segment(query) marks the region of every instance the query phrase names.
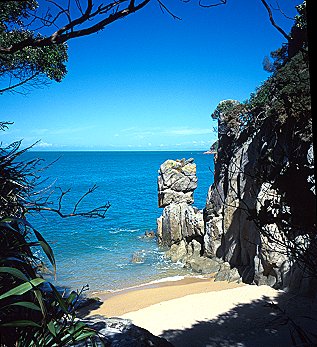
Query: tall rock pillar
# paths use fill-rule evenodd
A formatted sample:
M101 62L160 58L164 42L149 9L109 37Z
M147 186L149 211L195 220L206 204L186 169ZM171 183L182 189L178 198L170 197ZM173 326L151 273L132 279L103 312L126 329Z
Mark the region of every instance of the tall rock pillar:
M187 160L183 159L179 160L167 160L160 166L158 180L158 203L159 207L164 208L162 216L157 219L157 234L159 244L169 248L169 255L174 262L182 259L182 258L194 255L200 256L203 252L204 221L202 211L192 206L194 199L193 194L197 186L196 165L193 158Z

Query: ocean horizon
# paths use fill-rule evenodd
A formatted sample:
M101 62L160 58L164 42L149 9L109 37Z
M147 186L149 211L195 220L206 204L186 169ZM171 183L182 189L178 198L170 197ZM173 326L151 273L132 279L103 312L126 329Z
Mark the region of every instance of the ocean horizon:
M166 159L194 158L197 168L198 186L194 194L195 201L194 206L200 209L204 208L209 186L213 183L213 155L206 155L201 151L38 151L32 150L24 154L24 160L39 158L45 159L43 166L55 162L40 174L46 185L51 185L52 194L51 199L56 205L60 191L58 187L64 191L71 190L63 199L63 213L69 213L78 199L95 184L99 188L82 202L82 210L89 210L107 202L111 204L105 219L77 217L61 218L56 213L46 212L29 215L30 222L45 238L50 244L54 252L57 264L57 279L49 278L56 286L79 290L88 283L90 292L118 290L168 278L176 278L190 274L190 270L184 269L182 264L169 261L164 256L164 250L158 247L155 238L145 237L145 231L156 231L156 220L162 213L163 209L158 208L157 189L158 168ZM37 251L38 256L45 260L41 252Z

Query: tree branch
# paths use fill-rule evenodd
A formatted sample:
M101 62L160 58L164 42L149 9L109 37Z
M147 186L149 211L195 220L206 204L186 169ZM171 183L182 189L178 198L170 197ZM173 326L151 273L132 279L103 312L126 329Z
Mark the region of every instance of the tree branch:
M24 85L32 80L38 76L39 76L39 72L36 72L36 73L27 78L22 81L21 81L18 83L11 85L8 87L1 89L0 90L0 94L1 94L7 91L11 91L16 88Z
M261 0L262 3L266 9L268 13L270 21L273 26L274 27L286 38L289 43L292 39L279 25L277 25L273 17L273 15L270 7L267 3L266 0Z
M199 0L199 6L203 7L204 8L209 8L218 6L223 5L225 5L227 2L227 0L221 0L217 3L207 5L203 5L202 2L202 0Z
M74 207L72 211L68 213L63 212L63 200L66 195L72 190L70 189L63 191L60 187L56 187L60 190L60 194L58 200L58 207L49 207L47 201L42 202L36 201L31 203L27 205L27 211L29 212L33 211L40 212L45 211L52 212L58 214L61 218L66 218L79 216L91 218L105 218L107 210L111 207L110 203L108 202L103 205L94 208L90 210L84 211L78 211L79 206L86 197L91 194L98 188L94 185L86 191L77 201L74 205Z
M122 0L114 1L107 5L100 4L94 12L93 8L93 4L92 0L87 0L87 7L83 14L80 8L79 10L82 14L77 18L72 20L70 16L69 11L62 8L59 4L52 0L46 0L58 7L60 11L51 23L51 26L62 12L68 16L68 23L59 28L57 31L48 36L38 38L31 36L23 40L8 47L0 47L0 54L7 55L20 51L27 47L34 47L32 48L50 46L56 44L60 44L74 38L85 36L95 33L103 29L108 25L133 13L138 11L148 4L151 0L145 0L136 5L135 4L135 0ZM116 6L120 5L125 2L129 2L126 7L109 14L104 18L85 28L80 29L79 26L86 24L92 19L98 16L101 16L107 13ZM164 5L162 6L170 13ZM44 23L48 23L45 19Z

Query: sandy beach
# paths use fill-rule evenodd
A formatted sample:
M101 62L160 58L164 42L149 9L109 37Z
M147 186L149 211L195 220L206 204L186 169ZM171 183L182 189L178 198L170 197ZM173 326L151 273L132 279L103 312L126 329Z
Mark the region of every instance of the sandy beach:
M114 316L118 317L131 312L138 311L153 305L190 295L224 290L244 286L243 284L224 282L215 282L211 275L204 278L194 277L190 277L175 281L171 281L149 284L112 293L96 293L96 295L103 303L99 308L91 312L90 315L100 314L109 317Z
M283 307L290 308L289 312L298 315L298 309L304 314L317 315L311 304L305 305L284 292L276 290L268 286L260 286L223 282L215 282L212 277L207 278L186 278L179 281L158 283L112 293L99 293L98 296L103 302L99 308L91 311L89 315L103 315L107 317L119 317L131 319L134 324L146 329L155 335L163 337L176 346L183 347L224 346L246 346L250 347L267 346L274 344L278 346L291 346L290 328L287 324L282 325L283 318L269 304L274 301Z

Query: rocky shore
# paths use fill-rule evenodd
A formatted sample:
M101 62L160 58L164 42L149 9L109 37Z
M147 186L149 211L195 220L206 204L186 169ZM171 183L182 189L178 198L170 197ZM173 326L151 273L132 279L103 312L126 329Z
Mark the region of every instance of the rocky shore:
M199 210L194 207L194 191L197 186L196 166L193 159L167 160L160 167L158 174L158 205L163 209L162 216L157 219L157 229L158 243L168 248L166 256L175 262L180 261L186 266L200 273L214 273L218 280L241 281L249 284L268 285L278 289L286 289L306 295L316 296L317 280L305 270L305 260L314 264L314 245L310 243L310 234L316 217L314 207L316 197L313 178L314 168L313 148L308 138L299 135L296 144L297 161L302 164L294 168L288 164L294 155L294 144L290 144L287 138L275 134L275 142L272 142L272 134L276 125L272 119L267 119L266 124L253 134L249 129L229 130L225 117L220 115L218 119L219 136L217 157L215 163L215 172L214 183L209 189L204 210ZM287 122L281 126L280 133L290 126ZM292 176L297 178L296 186L292 185ZM284 164L277 169L275 163L280 163L284 159ZM299 230L295 223L296 219L302 226ZM309 123L303 131L309 133ZM287 230L294 230L292 237ZM299 192L297 184L302 187Z
M190 159L172 160L167 160L160 166L158 180L158 201L159 207L163 208L162 216L157 219L157 237L159 245L167 247L166 257L170 258L174 262L180 261L187 267L199 273L204 274L214 273L217 280L239 281L240 277L237 271L230 269L230 265L219 258L206 256L206 245L204 211L192 206L194 202L194 191L197 187L196 165L191 157Z

